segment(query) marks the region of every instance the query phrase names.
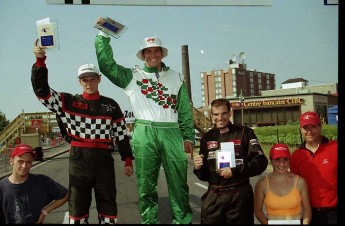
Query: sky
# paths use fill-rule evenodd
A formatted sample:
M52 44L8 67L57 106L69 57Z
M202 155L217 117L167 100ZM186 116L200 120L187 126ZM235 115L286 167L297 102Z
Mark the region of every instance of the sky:
M249 69L275 74L277 89L285 80L293 78L304 78L312 85L338 82L338 38L339 18L338 5L324 5L324 0L272 0L272 6L133 6L99 5L51 5L42 0L0 0L0 65L1 71L0 94L0 110L10 122L21 113L45 112L49 111L37 99L33 92L30 79L32 66L35 60L32 50L37 34L36 21L47 18L57 23L59 45L55 48L47 50L47 58L46 62L49 72L49 85L58 92L81 93L82 89L77 78L77 71L80 65L87 63L97 64L94 43L98 30L93 27L99 17L109 17L125 25L127 29L118 39L112 38L111 43L116 61L126 67L143 66L143 62L135 56L145 37L158 37L169 52L163 62L173 70L182 73L182 46L188 45L189 63L192 92L192 100L195 107L201 107L201 82L200 73L216 69L225 69L233 55L239 56L241 52L247 53L244 61ZM103 75L99 94L116 99L123 111L130 109L131 105L123 90L113 84Z

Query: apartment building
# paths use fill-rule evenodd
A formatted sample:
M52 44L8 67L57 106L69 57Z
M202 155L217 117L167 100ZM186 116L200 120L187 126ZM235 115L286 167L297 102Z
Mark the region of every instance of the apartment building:
M256 96L260 95L261 91L266 90L273 90L276 88L275 83L275 75L271 73L258 71L254 69L247 69L243 59L238 63L234 60L230 60L229 63L228 68L206 71L208 72L201 72L201 77L202 107L208 107L212 100L219 98L245 96L243 97L252 96Z

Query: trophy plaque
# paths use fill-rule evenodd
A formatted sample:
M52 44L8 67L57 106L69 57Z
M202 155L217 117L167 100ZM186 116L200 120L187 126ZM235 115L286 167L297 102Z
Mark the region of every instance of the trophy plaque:
M98 24L94 25L94 27L116 38L118 38L122 35L125 30L127 30L127 27L116 21L106 16L105 21L102 25Z

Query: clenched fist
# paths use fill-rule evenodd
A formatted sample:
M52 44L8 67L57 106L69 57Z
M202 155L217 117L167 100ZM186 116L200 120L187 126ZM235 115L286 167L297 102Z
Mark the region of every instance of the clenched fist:
M202 155L196 155L194 158L194 168L197 170L201 168L203 164L203 157L205 157L201 154Z
M38 46L38 43L39 39L35 39L37 40L35 41L33 51L35 55L37 58L41 58L45 57L46 52L45 51L46 47L40 46Z

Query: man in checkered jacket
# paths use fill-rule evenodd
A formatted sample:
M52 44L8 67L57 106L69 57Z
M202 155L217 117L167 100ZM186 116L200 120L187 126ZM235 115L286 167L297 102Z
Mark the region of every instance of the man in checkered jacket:
M187 174L188 162L186 153L193 153L193 147L195 132L191 105L185 84L183 76L168 67L162 62L162 58L167 56L168 50L162 46L160 39L155 37L145 38L141 47L136 56L145 63L143 69L137 66L133 69L120 66L114 59L109 36L101 30L95 42L97 58L101 72L113 83L124 90L128 96L136 119L132 136L132 142L138 182L139 202L139 208L143 224L154 224L158 223L157 215L158 205L157 180L162 164L166 177L173 223L178 224L188 224L192 222L192 212L189 202L189 188L187 182ZM105 22L103 18L99 18L96 22L101 24Z
M114 136L121 156L121 160L125 162L125 174L130 177L133 172L132 162L133 156L127 133L125 121L123 114L117 102L112 99L100 95L98 89L101 77L97 67L91 64L86 64L79 67L78 74L79 82L83 89L83 93L74 95L62 92L58 92L51 88L48 83L48 70L45 63L46 58L45 51L45 47L38 46L38 40L36 40L33 51L36 56L36 62L33 66L31 79L34 92L38 98L47 108L56 113L61 120L71 140L71 145L69 169L69 190L70 194L69 203L70 224L88 223L89 211L91 203L91 193L93 188L95 193L99 222L112 224L117 223L117 212L115 175L114 160L111 154L113 147L113 143L112 136Z

